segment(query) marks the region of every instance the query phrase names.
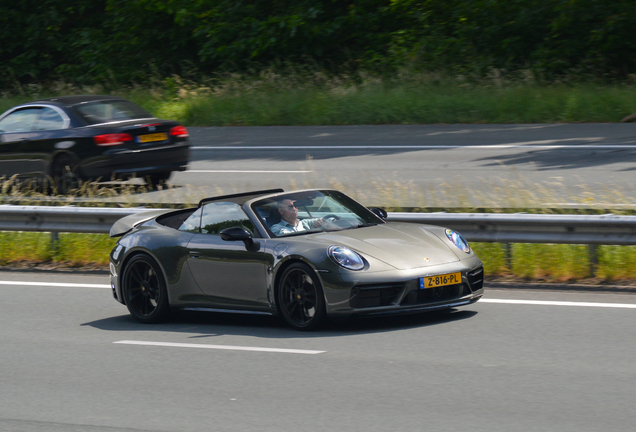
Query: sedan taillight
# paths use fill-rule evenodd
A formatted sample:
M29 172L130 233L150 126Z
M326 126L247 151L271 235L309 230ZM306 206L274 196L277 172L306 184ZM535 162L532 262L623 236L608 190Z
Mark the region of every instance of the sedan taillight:
M170 135L179 138L184 138L189 137L189 134L185 126L176 126L170 129Z
M112 146L119 145L123 144L128 141L133 141L133 137L129 134L125 133L117 133L113 134L108 134L98 135L94 137L94 141L97 146Z

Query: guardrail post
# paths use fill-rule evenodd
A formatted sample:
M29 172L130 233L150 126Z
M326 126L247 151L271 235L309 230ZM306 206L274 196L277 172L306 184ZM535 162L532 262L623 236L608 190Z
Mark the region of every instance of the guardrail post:
M57 249L58 245L59 237L59 232L52 232L50 233L51 251L55 253Z
M507 242L506 243L502 243L504 250L505 260L505 264L508 270L512 272L512 247L511 243Z
M590 244L589 247L589 256L590 274L590 278L594 278L596 274L596 270L598 266L598 246L595 244Z

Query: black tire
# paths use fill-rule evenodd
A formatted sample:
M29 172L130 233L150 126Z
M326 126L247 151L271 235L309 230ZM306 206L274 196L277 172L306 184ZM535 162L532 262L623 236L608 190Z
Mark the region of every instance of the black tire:
M147 255L135 255L127 264L122 274L121 285L122 291L128 310L135 319L142 323L156 323L166 321L170 311L166 285L163 275L158 265L154 259Z
M281 315L288 324L295 329L308 331L317 329L324 323L326 316L325 302L322 288L317 277L310 267L302 263L294 263L285 269L277 288L277 300Z
M53 180L53 184L59 194L67 194L70 190L79 188L79 177L77 171L77 167L75 162L71 156L67 154L62 154L55 159L52 165L51 172L51 176Z
M169 172L164 172L145 176L144 179L147 185L152 188L155 188L159 186L166 186L167 182L171 176L172 172L168 171Z

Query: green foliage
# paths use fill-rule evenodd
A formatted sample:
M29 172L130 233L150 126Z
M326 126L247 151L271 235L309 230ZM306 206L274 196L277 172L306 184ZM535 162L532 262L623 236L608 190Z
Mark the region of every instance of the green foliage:
M71 266L83 266L92 264L102 266L107 266L109 261L109 254L116 244L117 238L111 238L105 234L83 234L61 233L56 246L55 254L51 257L52 261L65 263Z
M0 232L0 265L6 265L9 263L24 261L49 261L52 257L53 251L50 239L50 235L36 232Z
M497 243L471 243L471 247L483 261L487 280L494 277L525 279L530 281L571 282L589 279L589 255L587 246L575 245L513 244L511 250L512 269L508 265L504 245ZM109 260L109 255L117 240L104 234L82 234L64 233L60 234L57 243L53 245L49 233L0 232L0 265L14 265L22 263L46 263L69 267L88 266L106 268ZM633 280L636 273L636 246L599 246L598 251L597 282L615 282ZM229 226L241 225L232 222Z
M559 281L575 280L589 275L589 248L584 245L554 245L532 244L513 244L512 273L520 277L531 280L536 279Z
M631 0L602 1L596 0L414 0L154 0L0 0L0 85L7 86L64 78L83 83L157 81L174 74L191 77L216 71L247 71L285 64L319 65L333 71L357 70L361 67L389 73L399 67L485 74L494 68L510 71L529 69L548 77L571 73L622 77L636 73L636 42L631 31L636 25L636 3Z

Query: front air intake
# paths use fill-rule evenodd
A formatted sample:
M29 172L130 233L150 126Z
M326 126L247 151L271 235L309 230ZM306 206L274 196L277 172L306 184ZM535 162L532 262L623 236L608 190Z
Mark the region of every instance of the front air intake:
M483 288L484 280L484 271L482 266L476 269L467 273L467 278L471 288L473 292L477 291Z
M400 283L396 284L368 285L354 287L351 292L350 301L350 306L354 309L385 306L395 304L400 294L404 288L404 284Z

